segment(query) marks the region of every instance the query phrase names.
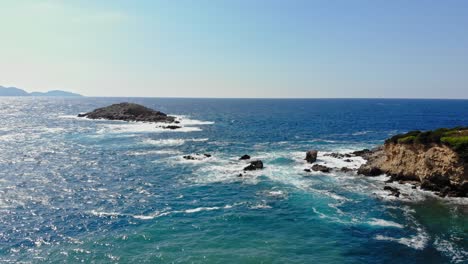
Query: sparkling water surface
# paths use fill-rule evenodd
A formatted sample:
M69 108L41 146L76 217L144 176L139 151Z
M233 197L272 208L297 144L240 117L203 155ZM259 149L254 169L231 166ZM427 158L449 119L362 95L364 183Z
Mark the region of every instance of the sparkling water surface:
M328 152L344 152L374 147L393 134L411 130L468 125L468 100L447 100L313 99L307 100L237 99L81 98L5 98L0 99L0 262L47 263L79 262L92 263L462 263L468 263L468 202L466 198L441 199L430 193L401 186L403 199L396 199L383 190L385 176L370 178L348 173L306 173L305 150L319 149L319 164L356 167L363 162L359 157L347 163L322 155ZM162 129L153 124L81 119L76 114L123 101L139 103L181 118L183 129L171 131ZM237 177L247 163L238 159L243 153L264 161L265 169ZM182 155L210 153L212 157L199 161L186 161Z

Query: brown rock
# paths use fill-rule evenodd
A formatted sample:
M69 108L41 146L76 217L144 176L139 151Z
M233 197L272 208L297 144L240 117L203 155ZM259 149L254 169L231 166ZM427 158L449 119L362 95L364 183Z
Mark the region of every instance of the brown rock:
M323 165L316 164L312 166L312 170L317 171L319 171L325 173L329 173L331 170L332 169L328 167Z
M317 150L310 150L306 152L306 156L305 160L309 163L313 163L314 162L317 160L317 156L318 152Z

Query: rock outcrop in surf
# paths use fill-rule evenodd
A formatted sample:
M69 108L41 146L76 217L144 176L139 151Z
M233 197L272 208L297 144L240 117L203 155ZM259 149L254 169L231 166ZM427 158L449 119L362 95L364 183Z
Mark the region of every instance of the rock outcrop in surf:
M242 156L238 159L241 160L249 160L251 158L250 155L245 154L245 155Z
M98 119L117 120L130 121L153 122L173 123L177 123L176 118L168 115L159 111L154 110L139 104L131 103L123 102L125 103L113 104L106 107L98 108L90 112L83 114L79 114L78 117L84 117L92 119ZM179 126L170 126L169 129L175 129L180 128Z
M248 171L259 170L264 168L263 162L260 160L254 160L256 161L251 161L249 165L243 169L245 170L243 171Z
M387 174L391 177L391 181L414 181L419 182L422 189L434 191L440 196L463 197L468 197L468 127L459 127L451 129L444 128L426 132L414 131L405 134L397 135L387 140L384 145L371 151L363 151L361 156L368 161L358 169L358 173L367 176L375 176L383 174Z
M306 152L306 156L305 160L309 163L314 163L317 159L318 151L316 150L310 150Z

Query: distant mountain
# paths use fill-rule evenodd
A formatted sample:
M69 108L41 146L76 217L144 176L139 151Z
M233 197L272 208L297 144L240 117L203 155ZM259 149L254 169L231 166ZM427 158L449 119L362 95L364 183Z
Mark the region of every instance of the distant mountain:
M81 97L82 95L75 93L64 91L58 90L54 90L46 92L33 92L29 93L21 89L13 87L6 87L0 86L0 96L41 96L62 97Z
M25 91L21 89L13 87L6 87L0 86L0 96L29 96L29 94Z
M82 95L75 93L65 91L57 90L51 90L53 91L43 92L32 92L28 95L33 96L57 96L68 97L72 96L73 97L81 97Z

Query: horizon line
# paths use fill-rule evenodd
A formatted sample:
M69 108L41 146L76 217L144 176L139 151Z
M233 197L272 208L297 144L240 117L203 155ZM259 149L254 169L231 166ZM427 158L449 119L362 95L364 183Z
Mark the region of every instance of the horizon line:
M82 95L82 97L95 98L152 98L175 99L236 99L259 100L269 99L280 100L310 100L317 99L321 100L328 99L351 100L358 99L366 99L373 100L377 99L384 100L468 100L468 98L418 98L414 97L414 98L408 97L410 98L398 97L188 97L166 96L159 96L161 97L155 96L88 96Z
M45 98L49 97L54 98L128 98L132 98L171 99L216 99L225 100L229 99L244 100L457 100L459 101L468 100L468 98L418 98L390 97L186 97L164 96L103 96L89 96L78 94L80 96L10 96L8 95L4 96L0 96L0 98L6 97L31 98L36 97Z

